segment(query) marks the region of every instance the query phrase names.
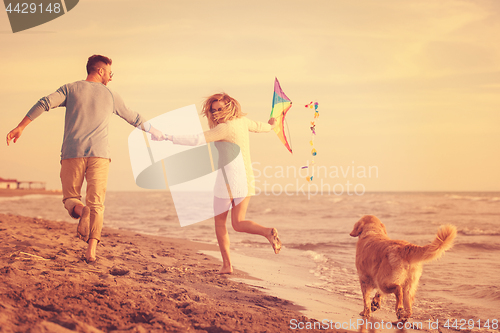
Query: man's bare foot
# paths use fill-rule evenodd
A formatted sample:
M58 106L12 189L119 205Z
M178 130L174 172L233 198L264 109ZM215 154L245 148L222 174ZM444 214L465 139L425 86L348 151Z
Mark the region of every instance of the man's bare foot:
M225 267L223 266L218 273L219 274L231 274L233 271L232 266Z
M88 247L85 256L87 262L92 262L96 261L97 257L96 256L96 252L98 241L98 240L93 238L88 241Z
M275 254L277 254L280 252L282 245L282 244L278 236L278 234L277 229L273 228L272 228L270 233L266 238L268 239L272 246L274 250Z
M82 211L77 229L77 237L87 242L89 237L90 221L90 208L86 206L82 207Z

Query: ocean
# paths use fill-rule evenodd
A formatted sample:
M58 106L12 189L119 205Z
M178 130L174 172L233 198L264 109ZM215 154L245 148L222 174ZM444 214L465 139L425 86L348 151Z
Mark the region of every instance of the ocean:
M425 245L433 240L440 225L453 223L459 231L454 246L441 259L425 264L413 308L412 322L424 322L424 332L429 322L439 321L440 328L447 324L452 331L498 332L500 316L500 193L415 193L366 193L362 195L326 195L310 196L301 194L261 195L251 198L246 217L267 227L277 227L284 246L280 255L274 255L268 241L260 236L238 233L230 228L231 250L236 260L236 268L275 282L267 286L270 290L288 288L288 293L278 294L308 308L305 314L318 320L328 319L334 321L357 319L362 308L362 298L355 266L355 247L357 239L349 236L355 222L366 213L376 215L385 225L391 239L403 239L418 245ZM195 241L216 244L213 221L209 220L185 227L180 227L170 193L163 191L107 192L104 227L133 230L140 233L188 239ZM64 210L59 195L31 195L22 197L0 198L0 212L76 223ZM378 316L381 320L395 321L394 296L389 295ZM265 267L264 273L259 273L259 266ZM340 302L343 307L332 309ZM302 305L300 295L305 295Z

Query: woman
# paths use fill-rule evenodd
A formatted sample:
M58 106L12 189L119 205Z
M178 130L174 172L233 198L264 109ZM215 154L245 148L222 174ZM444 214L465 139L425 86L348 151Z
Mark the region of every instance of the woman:
M166 135L167 140L171 140L174 144L195 145L214 142L219 152L219 163L222 167L218 175L214 191L215 230L223 261L219 274L229 274L233 271L230 259L230 243L226 223L229 208L232 204L231 217L232 225L235 231L261 235L267 238L277 255L281 248L281 242L276 229L264 227L255 222L245 219L246 213L251 196L255 195L255 182L250 159L249 132L270 132L274 127L276 119L271 118L267 124L250 120L242 113L240 105L235 99L224 93L211 95L203 104L202 114L207 117L209 125L211 129L196 136L189 135ZM226 152L238 146L243 161L238 168L238 163L227 165L227 155L234 155L234 152ZM226 163L221 163L222 158Z

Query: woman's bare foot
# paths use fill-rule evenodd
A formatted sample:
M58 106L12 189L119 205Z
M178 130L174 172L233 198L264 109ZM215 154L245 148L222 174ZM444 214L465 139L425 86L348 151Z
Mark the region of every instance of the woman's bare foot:
M87 242L88 240L90 230L90 208L86 206L84 206L81 211L79 223L77 229L77 237Z
M233 271L232 266L225 267L223 266L218 273L219 274L231 274Z
M273 228L272 227L270 233L266 238L268 239L272 246L274 250L275 254L277 254L280 252L282 245L282 244L278 236L278 234L277 229Z

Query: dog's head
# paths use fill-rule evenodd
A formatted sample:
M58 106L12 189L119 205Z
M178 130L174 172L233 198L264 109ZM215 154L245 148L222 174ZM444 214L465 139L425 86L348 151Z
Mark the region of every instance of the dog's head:
M369 232L372 234L382 234L387 235L386 229L384 224L375 216L371 215L365 215L355 224L353 229L349 235L353 237L357 237L364 233L365 234Z

